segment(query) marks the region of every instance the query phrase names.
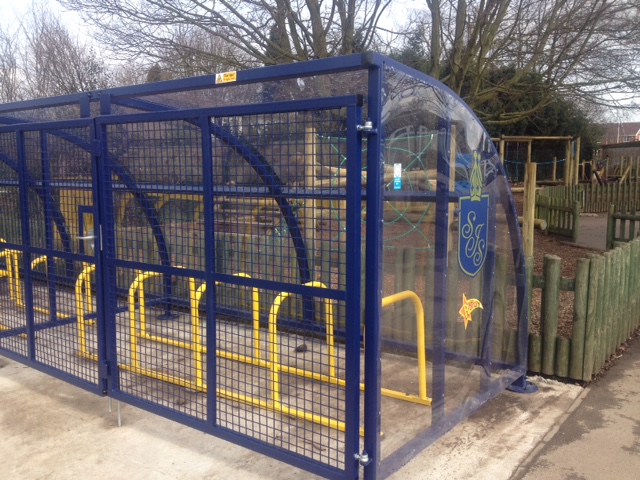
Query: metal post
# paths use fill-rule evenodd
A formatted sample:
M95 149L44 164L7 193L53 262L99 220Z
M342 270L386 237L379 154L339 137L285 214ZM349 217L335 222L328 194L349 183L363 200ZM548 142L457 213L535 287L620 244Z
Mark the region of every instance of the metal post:
M367 211L366 236L365 321L365 350L364 381L365 385L364 402L364 427L365 431L363 456L366 455L367 463L364 468L364 480L374 480L377 476L377 470L380 462L381 396L381 330L380 326L382 289L383 241L383 218L382 214L384 183L384 163L382 142L384 137L381 120L383 77L382 65L371 64L369 71L368 83L369 99L369 119L378 131L378 135L369 136L367 147L367 172L366 199ZM361 457L361 463L365 463Z
M451 121L447 118L440 118L438 124L438 158L437 163L438 179L436 189L436 208L434 280L433 341L433 373L432 414L433 424L439 423L444 418L445 404L445 363L447 330L446 326L448 297L447 286L447 274L449 231L448 233L450 196L449 185L449 161L451 146Z

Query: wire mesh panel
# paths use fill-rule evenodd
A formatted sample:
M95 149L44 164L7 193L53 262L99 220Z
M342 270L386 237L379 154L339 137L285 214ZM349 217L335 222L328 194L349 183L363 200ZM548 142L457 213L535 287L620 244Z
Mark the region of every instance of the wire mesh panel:
M195 116L177 112L160 121L146 115L105 118L101 130L104 140L105 246L110 339L109 355L117 366L114 392L143 407L160 409L165 415L215 431L239 434L280 454L292 455L342 472L348 468L345 452L357 446L359 353L351 353L351 407L347 407L347 353L348 265L345 244L360 248L360 169L355 170L356 189L347 200L345 176L336 177L349 148L356 166L361 152L355 147L355 109L349 110L333 99L335 107L295 110L283 103L255 114L255 108L220 109ZM336 149L321 140L332 135L352 139ZM350 342L359 343L360 326L351 324ZM355 288L355 311L360 312L359 287ZM348 219L348 202L353 206L352 219ZM352 234L345 227L356 219ZM347 448L346 431L352 439Z
M140 404L160 409L167 415L242 435L269 446L341 470L346 469L345 431L357 432L357 415L347 419L345 353L347 298L347 264L344 245L347 238L347 200L345 178L334 181L348 147L334 149L321 140L328 135L354 136L356 115L343 107L298 110L283 107L255 115L249 106L229 115L215 115L229 110L217 110L206 116L181 118L178 112L161 121L131 120L124 116L105 120L102 127L105 192L105 243L111 337L116 341L108 349L117 366L116 392ZM360 223L360 192L353 193L354 218ZM360 246L360 236L356 229L354 245ZM358 395L356 378L350 395ZM360 327L351 328L358 336Z
M117 265L109 265L107 282L111 288L109 301L115 324L111 325L116 343L110 347L119 371L118 386L119 392L202 421L206 420L206 385L204 365L206 358L206 326L201 316L201 298L204 294L204 247L205 237L203 219L201 129L184 119L162 122L135 122L105 126L104 134L108 144L106 167L110 178L106 222L111 233L106 238L106 250Z
M2 181L0 189L0 307L4 313L0 321L0 348L7 350L22 357L27 357L28 351L26 332L26 314L22 292L23 287L20 274L22 258L22 224L24 216L20 212L19 166L16 131L0 132L0 155L2 159L0 166L0 177Z
M96 385L98 384L96 291L94 233L95 208L91 143L92 131L88 124L67 127L63 124L55 127L23 132L25 180L28 191L27 205L28 213L29 259L24 266L30 270L26 277L24 292L30 298L34 324L34 361Z

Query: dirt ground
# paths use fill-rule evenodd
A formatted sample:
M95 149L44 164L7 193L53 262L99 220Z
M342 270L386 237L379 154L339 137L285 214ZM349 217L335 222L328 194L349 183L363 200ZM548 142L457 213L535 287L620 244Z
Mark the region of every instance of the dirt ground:
M602 253L602 251L588 248L573 244L566 237L550 234L546 234L536 229L534 233L534 275L542 275L545 255L552 254L561 258L561 276L565 278L575 278L576 265L578 260L582 258L588 258L591 253ZM574 292L562 292L560 294L560 304L558 324L558 334L563 337L571 338L572 334ZM532 301L532 309L530 321L530 333L540 333L541 289L534 289ZM523 214L523 194L517 193L514 197L519 216Z

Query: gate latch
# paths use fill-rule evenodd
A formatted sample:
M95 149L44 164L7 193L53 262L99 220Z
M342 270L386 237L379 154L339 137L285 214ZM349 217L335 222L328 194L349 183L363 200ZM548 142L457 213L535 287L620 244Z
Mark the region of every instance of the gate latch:
M373 128L373 124L370 120L366 120L363 125L357 125L356 128L358 131L370 134L374 134L377 133L377 130Z
M371 461L371 459L366 451L363 450L362 453L355 453L354 456L355 460L359 462L361 466L366 467Z

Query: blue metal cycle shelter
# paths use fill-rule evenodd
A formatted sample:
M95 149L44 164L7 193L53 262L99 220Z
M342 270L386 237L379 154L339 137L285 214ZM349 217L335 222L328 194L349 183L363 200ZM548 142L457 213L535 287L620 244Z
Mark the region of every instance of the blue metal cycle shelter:
M481 123L464 102L439 82L383 56L367 52L355 55L0 105L0 353L100 395L107 395L329 478L385 478L506 387L525 387L528 321L525 265L516 213L501 160Z

